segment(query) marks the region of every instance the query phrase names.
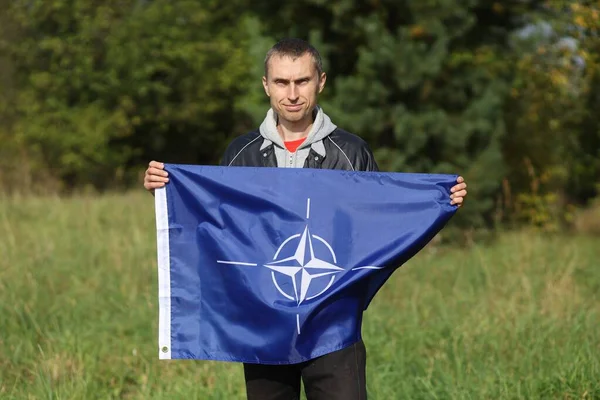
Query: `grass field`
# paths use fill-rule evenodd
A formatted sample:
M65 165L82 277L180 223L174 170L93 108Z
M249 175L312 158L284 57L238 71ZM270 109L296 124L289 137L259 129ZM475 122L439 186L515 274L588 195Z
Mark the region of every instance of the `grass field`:
M525 232L503 235L494 246L438 250L426 249L397 272L383 288L367 312L364 323L364 336L368 351L368 388L371 399L600 399L600 244L598 238L574 237L547 237ZM157 360L157 304L155 234L152 196L139 193L92 198L0 199L0 399L244 399L241 365L227 363Z

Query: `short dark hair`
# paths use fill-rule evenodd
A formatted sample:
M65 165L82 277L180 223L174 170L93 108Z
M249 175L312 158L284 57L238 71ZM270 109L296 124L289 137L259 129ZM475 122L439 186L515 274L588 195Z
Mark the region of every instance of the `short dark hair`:
M303 56L307 53L311 55L315 67L318 75L320 77L323 71L322 61L319 53L314 47L304 40L296 38L285 38L278 42L267 52L264 65L265 72L265 76L268 76L268 63L273 56L285 56L290 57L294 60Z

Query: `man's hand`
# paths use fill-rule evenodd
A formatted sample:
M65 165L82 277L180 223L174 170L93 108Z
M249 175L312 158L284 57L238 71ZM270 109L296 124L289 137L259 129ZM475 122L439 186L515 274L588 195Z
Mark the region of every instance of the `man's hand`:
M467 194L467 185L464 181L464 179L461 175L457 179L457 184L451 188L451 194L450 196L452 205L456 205L459 207L461 207Z
M156 161L151 161L145 173L144 180L144 185L145 189L153 193L156 188L160 188L165 186L165 184L169 182L168 173L164 169L164 164Z

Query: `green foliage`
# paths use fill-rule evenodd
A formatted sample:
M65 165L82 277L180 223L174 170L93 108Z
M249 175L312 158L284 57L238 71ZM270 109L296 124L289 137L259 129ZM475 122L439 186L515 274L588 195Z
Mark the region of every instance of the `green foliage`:
M515 66L511 92L511 100L506 107L507 134L503 142L503 152L509 171L509 193L503 193L517 199L515 203L508 199L507 213L516 218L555 229L560 229L572 221L572 205L583 204L597 194L596 186L600 178L600 126L597 119L600 60L595 55L600 48L598 37L600 30L600 19L597 5L584 6L576 2L560 1L551 3L549 8L535 17L537 33L529 36L517 35L513 36L514 52L512 58Z
M248 86L248 90L237 98L235 106L240 117L245 116L248 120L247 124L253 128L258 127L265 117L266 110L270 107L269 100L265 93L262 83L262 78L264 74L264 64L265 56L270 47L277 41L268 35L265 30L261 21L257 16L248 16L244 21L242 27L247 34L248 46L248 55L249 59L246 68L250 82ZM240 132L231 132L233 137Z
M171 1L140 2L136 1L92 2L81 0L61 1L12 2L8 12L17 22L18 40L3 43L3 47L13 60L16 80L21 88L10 111L18 117L14 129L15 139L52 171L59 180L71 186L89 183L102 187L116 184L127 167L150 158L183 162L216 161L224 140L235 126L234 105L236 96L245 91L248 80L245 65L247 61L244 33L234 25L242 19L233 4L223 8L217 2ZM224 20L231 24L223 27Z
M571 151L568 155L571 181L567 187L574 200L587 201L600 194L599 188L600 184L600 120L597 115L600 108L600 5L584 7L574 7L574 21L579 28L577 38L580 44L577 54L585 63L586 67L583 75L581 89L581 102L576 105L581 109L581 117L577 122L577 130L569 145Z
M462 230L489 227L499 222L538 223L545 221L559 230L568 220L573 205L583 205L596 196L600 173L600 38L600 8L593 2L531 0L507 3L478 0L335 1L301 0L292 2L191 0L117 1L52 0L48 1L0 0L6 12L0 15L0 137L4 143L0 153L0 168L20 178L1 177L4 190L48 187L55 190L87 187L109 189L139 182L139 173L149 160L204 164L216 163L231 138L259 125L269 105L261 84L264 56L269 47L282 36L305 37L321 51L329 80L320 102L338 125L363 137L370 144L383 171L456 173L464 176L469 184L468 211L460 213L452 225Z

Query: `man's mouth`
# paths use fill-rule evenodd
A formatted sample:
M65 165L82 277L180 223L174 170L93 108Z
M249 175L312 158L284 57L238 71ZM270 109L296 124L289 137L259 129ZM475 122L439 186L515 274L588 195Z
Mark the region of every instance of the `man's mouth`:
M285 109L289 111L299 111L301 110L303 105L302 104L299 104L295 105L284 105Z

